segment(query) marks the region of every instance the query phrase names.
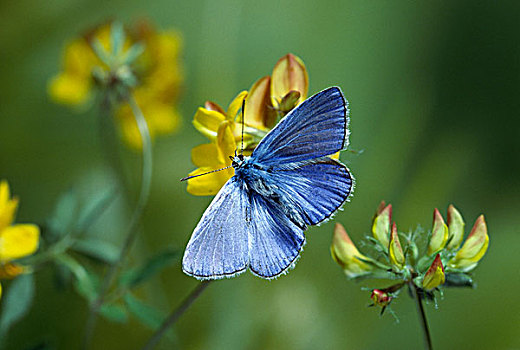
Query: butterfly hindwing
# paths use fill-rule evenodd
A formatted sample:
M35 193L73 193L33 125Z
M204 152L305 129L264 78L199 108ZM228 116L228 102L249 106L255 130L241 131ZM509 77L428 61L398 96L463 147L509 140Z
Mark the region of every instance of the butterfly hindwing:
M285 272L290 268L297 258L305 243L304 230L289 219L280 205L271 203L262 196L253 193L250 194L251 214L251 223L254 228L251 232L251 248L249 253L250 267L251 271L256 275L263 278L273 278Z
M348 105L339 87L331 87L318 93L301 103L279 122L277 126L265 136L253 152L252 158L265 165L273 165L300 162L333 154L345 148L348 143Z
M271 182L277 184L278 193L286 205L296 208L300 213L306 225L315 225L327 219L337 210L338 210L347 199L351 193L353 188L353 179L347 167L334 159L325 157L317 161L305 164L292 169L278 169L274 168L270 174L271 178Z
M251 228L251 223L245 219L249 206L247 194L243 187L243 183L232 177L219 192L205 212L194 231L185 251L182 263L184 272L200 279L212 279L232 276L246 270L248 263L248 233Z

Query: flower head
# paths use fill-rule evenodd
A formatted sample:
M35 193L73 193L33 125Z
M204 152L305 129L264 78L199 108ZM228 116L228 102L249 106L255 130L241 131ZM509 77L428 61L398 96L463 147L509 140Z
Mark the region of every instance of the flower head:
M486 253L489 243L489 237L487 231L487 226L483 215L480 215L477 219L471 231L462 247L448 263L451 268L460 269L464 271L472 270Z
M371 294L371 298L375 305L382 307L385 307L389 305L393 298L392 296L391 296L386 292L382 290L377 289L373 289Z
M282 117L306 98L308 87L308 78L305 66L301 60L292 54L288 54L279 60L273 70L272 76L265 76L256 81L248 91L242 91L235 97L226 110L214 102L207 101L203 107L198 108L193 119L193 126L213 143L198 146L192 150L192 162L200 168L190 173L190 176L200 174L228 166L232 162L227 158L233 155L237 146L242 147L243 136L243 151L245 155L249 155L260 141L275 125L278 119ZM224 184L235 173L231 168L227 171L211 173L202 177L188 179L188 192L195 195L215 195ZM244 132L242 136L242 117L243 119ZM245 109L240 113L243 103ZM229 147L234 144L233 150Z
M445 277L444 268L439 254L437 254L433 262L428 270L424 276L422 283L422 287L426 290L431 290L441 285L445 282Z
M368 260L370 259L360 253L348 235L344 227L340 224L336 223L334 230L333 238L331 248L331 253L332 257L343 269L346 275L351 278L362 275L370 271L373 268L362 260Z
M84 106L93 98L96 86L100 87L110 96L114 97L117 103L115 114L120 124L121 133L129 146L138 149L142 147L141 137L137 125L129 107L122 97L132 91L146 118L151 138L157 135L171 133L177 129L180 121L179 115L174 103L178 97L183 78L179 62L181 42L179 35L173 31L157 32L144 22L126 31L119 23L115 22L100 26L66 45L62 63L62 71L51 80L48 87L49 95L55 102L72 106Z
M8 184L4 179L0 183L0 279L5 278L12 278L24 272L24 268L10 261L24 257L33 253L37 250L39 241L39 230L38 226L31 224L13 224L14 218L18 204L18 200L11 198Z

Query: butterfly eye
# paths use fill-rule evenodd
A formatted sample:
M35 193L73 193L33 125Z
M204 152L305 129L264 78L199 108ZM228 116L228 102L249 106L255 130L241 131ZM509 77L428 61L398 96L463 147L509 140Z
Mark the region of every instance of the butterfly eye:
M242 160L243 162L244 158L243 154L239 154L238 157L241 162Z

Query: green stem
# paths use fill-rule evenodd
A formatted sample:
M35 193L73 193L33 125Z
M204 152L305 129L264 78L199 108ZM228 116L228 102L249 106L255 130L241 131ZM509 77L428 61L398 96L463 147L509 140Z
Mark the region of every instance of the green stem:
M82 349L88 349L91 341L97 319L97 314L105 299L106 295L116 276L120 267L124 264L126 258L136 239L141 218L149 197L151 186L153 158L152 157L152 149L150 135L146 120L135 100L132 95L128 95L127 101L134 115L142 140L142 168L141 187L139 197L132 216L127 232L128 232L124 242L117 261L111 265L104 279L97 298L91 303L82 344Z
M416 302L417 311L420 319L423 332L423 336L425 349L429 350L433 350L430 332L429 329L425 312L421 296L421 293L417 286L410 280L409 285L413 298Z
M144 346L141 350L150 350L155 348L163 336L166 332L183 314L200 295L207 287L212 281L204 281L198 285L183 301L163 322L160 327L153 335Z

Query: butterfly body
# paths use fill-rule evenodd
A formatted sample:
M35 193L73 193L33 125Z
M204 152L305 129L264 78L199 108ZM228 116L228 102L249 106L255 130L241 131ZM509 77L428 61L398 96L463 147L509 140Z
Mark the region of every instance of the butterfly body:
M274 278L288 270L297 259L305 243L304 232L309 225L316 225L332 216L350 196L353 185L353 179L348 169L338 161L326 157L346 147L348 140L348 111L347 104L339 88L333 87L325 90L306 100L292 111L273 129L264 138L249 157L235 155L232 164L236 173L224 186L207 209L193 233L183 259L183 272L200 279L214 279L233 276L249 268L253 274L266 279Z

